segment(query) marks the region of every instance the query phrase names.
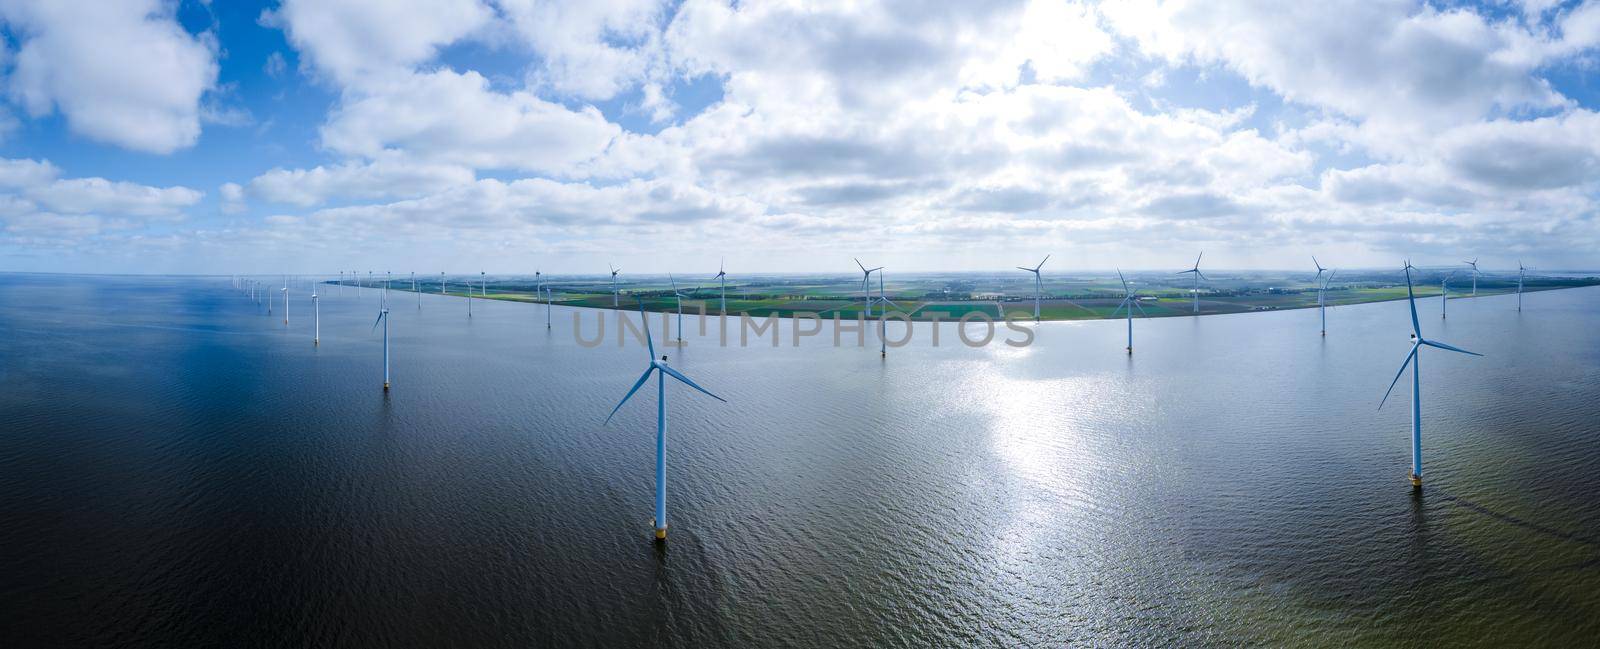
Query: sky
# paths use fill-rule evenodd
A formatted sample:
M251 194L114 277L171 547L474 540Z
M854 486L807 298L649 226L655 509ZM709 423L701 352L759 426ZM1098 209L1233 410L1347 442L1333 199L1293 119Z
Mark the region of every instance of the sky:
M1203 249L1212 269L1298 269L1312 262L1345 268L1456 263L1478 257L1491 268L1600 269L1600 74L1600 1L1405 2L1401 1L990 1L314 0L310 1L0 0L0 271L129 273L334 273L338 270L590 274L615 264L629 272L740 273L851 270L851 256L898 271L1011 269L1050 254L1053 269L1183 268Z

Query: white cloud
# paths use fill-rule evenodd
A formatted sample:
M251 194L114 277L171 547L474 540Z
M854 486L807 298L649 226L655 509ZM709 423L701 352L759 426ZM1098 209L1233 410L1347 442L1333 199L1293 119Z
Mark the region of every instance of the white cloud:
M201 97L217 83L218 67L214 50L208 38L191 36L175 21L172 5L154 0L75 2L8 0L0 3L0 16L21 43L8 84L9 94L35 118L60 110L72 130L93 139L136 150L162 154L193 145L201 132Z
M322 143L329 149L346 155L376 158L391 149L400 149L417 158L484 169L516 169L557 173L598 156L621 131L592 107L574 111L525 91L503 93L492 90L485 78L476 72L457 73L448 69L410 75L400 80L368 86L348 94L321 130Z
M532 75L536 84L546 86L558 93L598 100L608 99L644 80L651 63L660 56L659 25L667 5L660 0L499 0L497 4L510 20L514 34L542 59Z
M484 27L493 16L492 10L478 0L287 0L276 10L263 12L262 24L284 27L290 41L315 68L343 85L403 75L414 65L431 59L440 48Z
M220 208L223 213L230 214L240 213L247 210L244 187L236 183L228 182L219 186Z
M121 181L110 181L103 178L76 178L56 180L46 185L26 189L23 195L48 210L62 213L75 214L93 213L153 217L171 217L179 215L183 209L192 206L202 198L203 194L195 190L179 186L162 188Z
M275 168L251 180L248 191L251 196L265 201L307 207L340 200L385 200L416 197L443 191L455 186L471 183L475 178L472 170L460 166L411 162L395 156L386 156L369 163L353 162L330 166L290 170Z

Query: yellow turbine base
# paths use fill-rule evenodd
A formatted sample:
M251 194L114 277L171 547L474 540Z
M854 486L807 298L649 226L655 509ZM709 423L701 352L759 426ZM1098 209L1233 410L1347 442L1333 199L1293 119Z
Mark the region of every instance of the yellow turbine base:
M390 383L386 380L383 385L383 387L384 391L388 391L390 388Z
M655 530L655 539L658 541L665 541L667 534L667 530L664 528L659 528Z
M1422 485L1422 477L1414 474L1409 477L1411 485L1415 488L1420 488Z

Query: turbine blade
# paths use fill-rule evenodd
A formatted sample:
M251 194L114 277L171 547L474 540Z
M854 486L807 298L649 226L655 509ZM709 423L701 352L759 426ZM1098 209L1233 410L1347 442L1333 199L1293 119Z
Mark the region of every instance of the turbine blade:
M1032 268L1022 267L1016 267L1017 269L1022 270L1026 272L1036 272L1036 270Z
M1128 289L1128 285L1123 275L1118 268L1117 272L1120 280L1123 285L1125 290L1125 294L1129 293Z
M1411 267L1408 260L1405 272L1408 289L1408 300L1414 332L1418 339L1422 339L1420 332L1420 325L1415 304L1415 299L1410 274Z
M1380 404L1379 409L1381 409L1392 392L1393 388L1418 352L1418 346L1414 344L1394 379L1386 392L1384 397Z
M1476 356L1484 356L1481 354L1475 353L1446 344L1430 340L1422 339L1421 344L1447 350Z
M1140 311L1141 315L1147 316L1147 312L1142 308L1137 299L1136 299L1131 302L1132 305ZM1133 295L1129 297L1134 297Z
M687 377L669 366L662 364L655 366L665 373L699 391L720 401L726 402L726 400L714 394L695 383Z
M851 258L858 264L858 268L859 266L863 272L867 272L867 270L863 264L856 258Z
M639 389L650 377L651 373L657 368L653 364L645 370L645 371L608 416L605 421L607 424L624 403L636 393Z
M679 292L676 286L675 279L671 273L669 273L669 280L671 283L673 291L675 294Z
M1041 268L1050 257L1049 253L1047 255L1035 268L1036 271Z
M653 347L652 335L651 335L648 324L648 317L643 308L642 299L635 299L638 303L642 323L644 327L644 332L647 344L647 351L648 357L651 362L655 361L655 355Z
M1123 308L1127 306L1129 302L1126 297L1113 311L1110 315L1111 317L1115 317Z

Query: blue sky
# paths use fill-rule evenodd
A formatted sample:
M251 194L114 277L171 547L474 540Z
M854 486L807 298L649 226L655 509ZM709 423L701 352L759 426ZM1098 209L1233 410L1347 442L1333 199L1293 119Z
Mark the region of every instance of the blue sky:
M748 271L829 270L858 255L904 271L1006 268L1049 252L1064 269L1176 268L1203 248L1219 268L1296 268L1311 254L1348 268L1481 257L1499 267L1596 268L1600 237L1594 201L1600 172L1600 83L1595 74L1600 8L1596 2L1423 3L1388 0L1286 4L1270 2L811 2L440 0L428 2L60 2L0 0L0 270L84 272L335 272L339 269L591 273L613 262L640 271L693 270L722 258Z

